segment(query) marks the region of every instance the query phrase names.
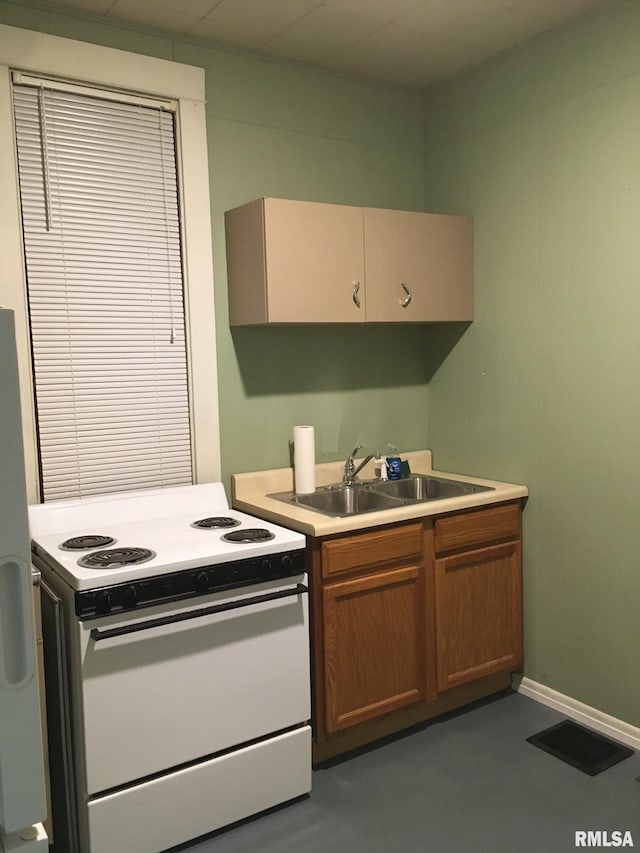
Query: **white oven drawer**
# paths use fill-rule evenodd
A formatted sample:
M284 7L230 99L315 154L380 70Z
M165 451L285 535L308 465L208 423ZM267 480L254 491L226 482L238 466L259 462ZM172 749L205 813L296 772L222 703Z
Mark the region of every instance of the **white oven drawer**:
M307 721L310 716L310 692L308 594L294 583L282 581L245 590L199 598L179 608L155 607L118 619L108 618L81 624L82 674L81 681L87 789L89 796L187 763ZM286 596L256 603L252 599L289 591ZM227 606L233 602L234 609L205 613L220 604ZM167 618L169 624L154 624Z
M85 853L114 853L118 851L135 851L139 853L157 853L309 792L311 788L311 729L306 726L183 770L95 800L88 807L90 847Z

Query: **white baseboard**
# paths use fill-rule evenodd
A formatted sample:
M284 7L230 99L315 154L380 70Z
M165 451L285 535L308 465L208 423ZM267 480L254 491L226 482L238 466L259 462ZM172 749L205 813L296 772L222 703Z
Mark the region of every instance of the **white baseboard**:
M636 750L640 750L640 728L634 726L604 713L598 710L526 677L514 677L512 684L513 689L520 693L560 712L571 719L599 732L604 735L627 745Z

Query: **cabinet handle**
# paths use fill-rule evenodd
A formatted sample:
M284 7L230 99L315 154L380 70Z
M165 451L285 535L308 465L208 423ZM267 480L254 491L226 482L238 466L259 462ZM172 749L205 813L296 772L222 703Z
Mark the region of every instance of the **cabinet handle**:
M359 309L361 306L360 297L359 299L360 281L354 283L352 300Z
M410 290L407 285L401 282L401 288L405 291L406 295L405 299L400 303L402 308L407 308L410 303L412 299L412 295Z

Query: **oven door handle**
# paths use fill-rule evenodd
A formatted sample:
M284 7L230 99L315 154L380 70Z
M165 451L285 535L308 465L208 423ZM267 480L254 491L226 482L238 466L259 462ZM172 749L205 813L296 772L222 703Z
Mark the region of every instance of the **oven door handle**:
M240 599L225 603L148 620L116 627L104 629L93 628L90 632L90 636L95 642L136 632L189 620L205 616L243 608L254 605L294 596L309 592L308 587L300 583L293 588L278 591L257 596Z

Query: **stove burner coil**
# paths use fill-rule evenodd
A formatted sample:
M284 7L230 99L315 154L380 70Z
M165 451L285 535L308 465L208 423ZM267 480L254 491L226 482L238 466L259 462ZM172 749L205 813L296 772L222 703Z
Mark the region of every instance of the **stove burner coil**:
M224 517L209 517L198 520L191 524L192 527L200 529L218 529L235 527L239 525L241 521L228 517Z
M250 543L266 541L275 538L273 533L263 528L248 528L224 534L221 538L229 542L246 544Z
M145 548L133 547L118 547L120 548L107 549L93 552L84 556L77 561L78 565L88 568L106 569L117 568L130 565L137 565L153 559L157 554L153 551Z
M66 540L58 547L63 550L89 550L97 548L103 548L107 546L115 544L116 540L112 537L100 535L81 535Z

